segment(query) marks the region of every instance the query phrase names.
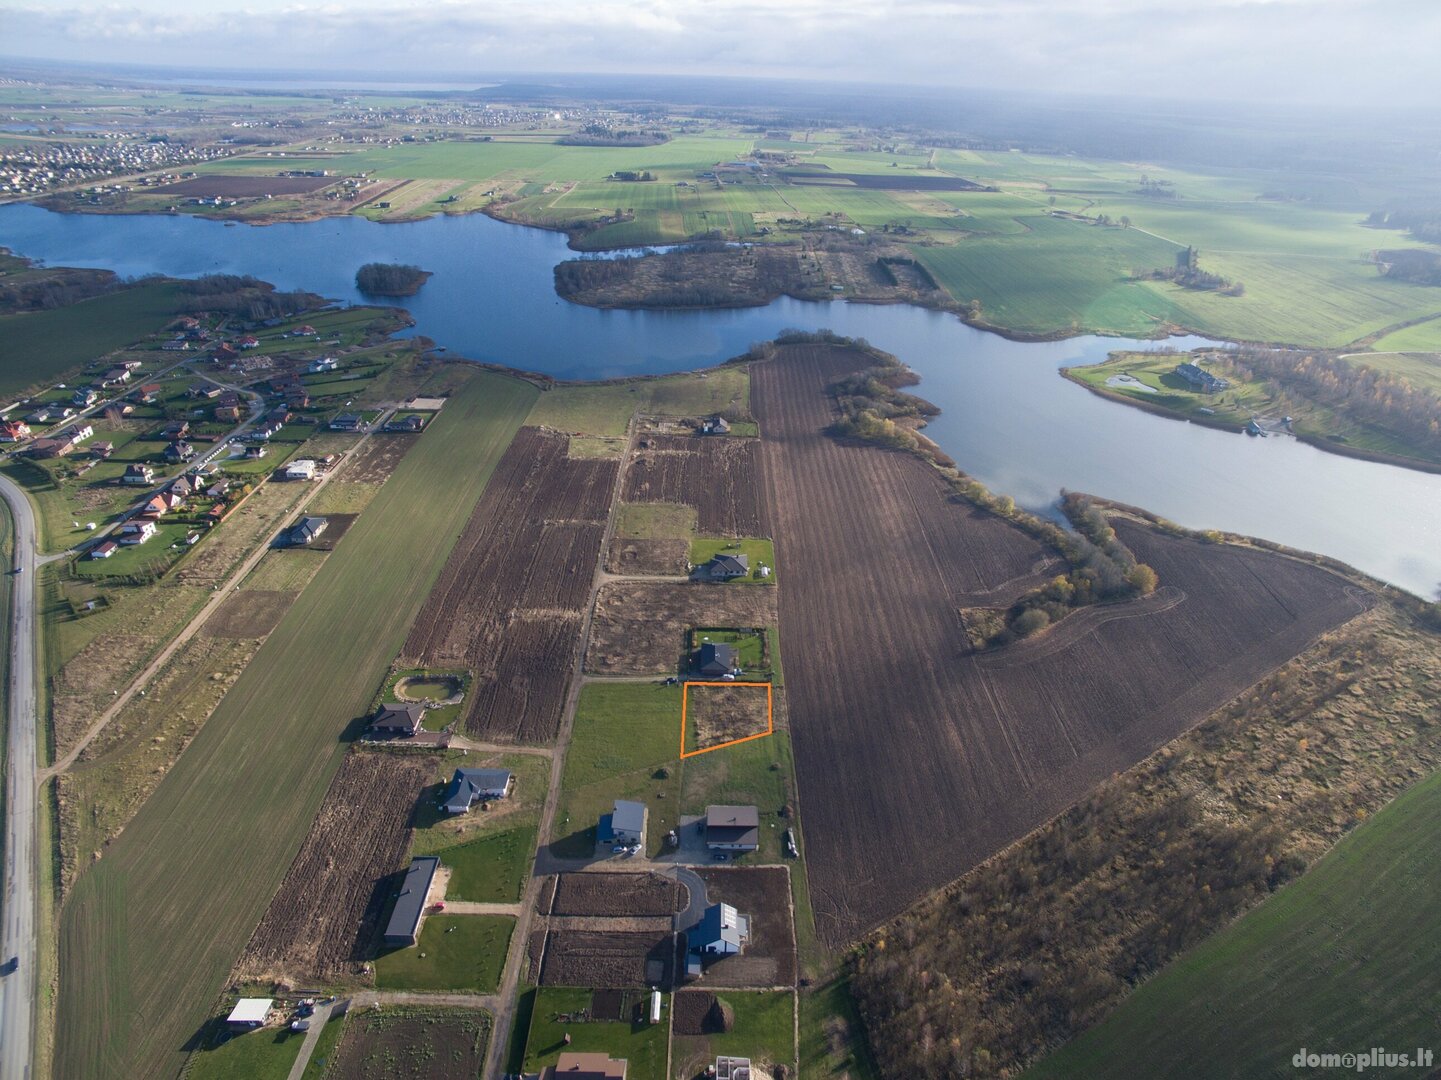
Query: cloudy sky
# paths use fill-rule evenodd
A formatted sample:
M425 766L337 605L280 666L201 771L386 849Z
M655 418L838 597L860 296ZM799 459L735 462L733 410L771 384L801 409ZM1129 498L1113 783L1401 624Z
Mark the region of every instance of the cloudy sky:
M1381 101L1434 104L1441 80L1441 0L610 0L346 0L118 0L112 3L78 3L73 0L0 0L0 55L90 62L117 61L226 69L294 69L303 72L441 73L479 79L507 72L603 72L747 75L1195 97L1350 103Z

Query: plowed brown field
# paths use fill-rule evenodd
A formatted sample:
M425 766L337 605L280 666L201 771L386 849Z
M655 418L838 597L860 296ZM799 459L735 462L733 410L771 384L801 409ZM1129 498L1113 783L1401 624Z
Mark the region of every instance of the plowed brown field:
M1171 538L1138 526L1117 526L1125 542L1159 573L1164 592L1143 602L1078 613L1034 641L991 654L970 654L957 609L987 603L1035 570L1048 553L1007 522L951 500L941 476L916 457L860 445L844 445L822 434L832 417L826 386L858 365L857 354L821 346L797 346L752 369L753 407L765 433L761 470L781 566L788 568L780 615L809 877L818 933L837 947L974 865L1068 806L1103 778L1138 761L1298 652L1323 631L1353 616L1364 603L1341 577L1278 555ZM837 558L837 537L844 537L844 559Z
M394 884L393 875L405 867L412 817L420 793L435 771L439 758L430 754L400 754L355 750L348 754L330 786L311 830L237 965L235 977L242 981L282 981L296 987L321 984L357 974L361 964L371 958L379 916Z
M623 498L629 502L669 502L693 506L697 509L699 530L705 535L751 537L768 535L761 522L758 483L759 440L721 436L687 436L651 435L647 439L648 446L636 450L627 469Z
M476 675L462 727L467 733L494 739L545 741L556 733L585 606L588 601L615 481L616 460L567 458L567 436L524 427L503 457L415 624L404 648L405 660L420 666L440 668L469 667Z
M610 581L601 586L597 597L585 659L586 671L610 675L675 674L682 669L686 630L700 626L757 628L776 625L777 588L747 587L686 582Z

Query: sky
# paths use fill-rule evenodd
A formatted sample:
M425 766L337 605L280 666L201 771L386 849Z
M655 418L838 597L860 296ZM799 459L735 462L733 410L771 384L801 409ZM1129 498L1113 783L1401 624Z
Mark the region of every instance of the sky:
M78 3L71 0L0 0L0 55L18 58L296 71L308 78L329 71L364 71L376 77L421 73L487 80L512 71L752 76L1272 102L1433 104L1441 88L1441 0L611 0L345 0L117 0L111 3Z

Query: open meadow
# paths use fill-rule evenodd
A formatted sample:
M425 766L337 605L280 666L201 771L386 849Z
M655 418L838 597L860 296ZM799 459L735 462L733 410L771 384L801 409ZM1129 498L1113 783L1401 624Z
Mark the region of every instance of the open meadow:
M67 1077L168 1074L179 1067L184 1046L286 873L360 718L477 499L536 396L532 386L501 377L477 373L451 400L294 605L153 795L100 860L82 874L61 913L59 1025L68 1033L57 1045L57 1071Z

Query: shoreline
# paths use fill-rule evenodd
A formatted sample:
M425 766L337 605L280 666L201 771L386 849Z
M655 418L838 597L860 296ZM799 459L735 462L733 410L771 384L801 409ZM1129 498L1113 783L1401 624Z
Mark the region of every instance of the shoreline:
M1237 435L1243 434L1246 427L1207 417L1179 416L1172 410L1108 388L1091 384L1076 374L1077 368L1067 367L1058 370L1062 377L1096 395L1110 401L1135 408L1153 415L1180 423L1188 423ZM1322 452L1428 474L1441 474L1441 463L1407 457L1356 447L1309 435L1291 433L1289 437ZM1082 365L1088 367L1100 365Z

